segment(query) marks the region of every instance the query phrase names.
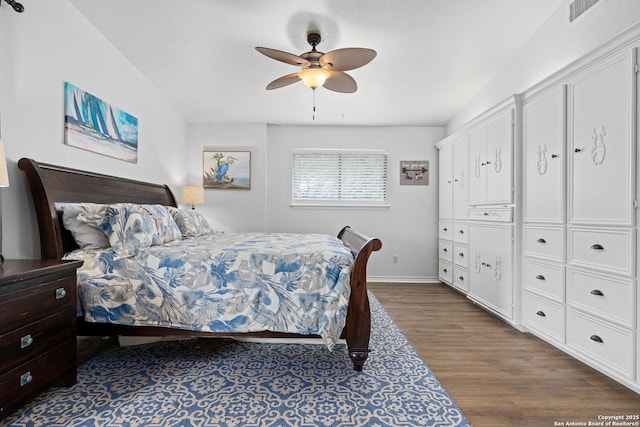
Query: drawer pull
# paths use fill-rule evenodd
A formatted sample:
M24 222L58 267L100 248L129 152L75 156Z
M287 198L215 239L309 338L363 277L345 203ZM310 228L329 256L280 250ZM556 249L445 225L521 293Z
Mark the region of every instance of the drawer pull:
M591 340L599 343L603 343L604 342L602 338L600 336L596 335L592 335L590 338Z
M582 151L582 149L580 148L575 148L574 151L576 153L578 153Z
M24 349L28 347L33 344L34 341L31 335L29 334L24 336L23 336L20 341L21 350L22 349Z
M462 252L460 252L459 255L461 258L464 258L464 253Z
M593 244L590 248L594 250L602 250L605 248L602 245L598 244Z
M462 281L464 281L464 276L459 276L459 280Z
M20 386L23 387L28 384L33 380L33 378L29 371L22 375L21 374L20 381Z
M57 288L55 292L55 298L57 299L61 299L65 297L67 293L66 289L64 288Z
M487 268L491 268L491 265L488 263L485 264Z
M539 238L538 240L537 238L537 242L543 244L547 243L545 242L547 241L543 238Z
M464 234L464 230L459 230L458 233L460 234Z
M603 292L597 289L596 289L589 292L593 295L600 296L604 296Z
M546 278L542 275L537 275L536 278L538 280L546 280Z
M541 317L546 317L546 314L542 311L538 311L536 314Z

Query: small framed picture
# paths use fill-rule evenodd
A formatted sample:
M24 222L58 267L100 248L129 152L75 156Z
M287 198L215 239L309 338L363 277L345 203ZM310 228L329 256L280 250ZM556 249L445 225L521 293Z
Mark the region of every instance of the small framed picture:
M210 150L208 151L203 151L203 187L213 189L251 189L251 151L234 151Z
M400 161L400 185L429 185L429 161Z

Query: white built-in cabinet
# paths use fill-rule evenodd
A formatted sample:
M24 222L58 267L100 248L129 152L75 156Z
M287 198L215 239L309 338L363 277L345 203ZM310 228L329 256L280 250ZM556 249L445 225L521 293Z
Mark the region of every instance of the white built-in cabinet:
M515 123L517 103L517 97L512 97L476 119L465 129L440 142L437 146L440 150L440 202L448 205L440 206L439 275L440 280L467 294L470 299L511 323L514 318L514 249L513 204Z
M442 261L450 264L448 283L453 286L456 275L456 231L459 223L464 225L465 245L461 257L467 260L465 281L468 298L517 328L532 333L640 394L640 294L639 290L640 242L638 238L640 183L638 142L640 113L638 109L638 50L640 46L640 25L510 100L489 110L437 145L449 171L445 175L451 179L449 191L441 194L448 217L440 219L448 233L442 241ZM467 194L458 201L455 190L457 160L456 148L452 142L463 135L467 145Z
M513 148L513 128L514 112L511 108L473 126L469 133L470 172L469 193L469 204L473 205L511 203L513 190L512 184L513 162L512 158Z
M628 45L584 62L561 78L540 86L523 96L523 218L522 271L520 276L522 291L522 323L527 330L640 393L640 376L638 357L637 237L635 227L637 118L636 113L636 49Z
M469 262L468 247L468 227L467 223L468 197L468 142L466 134L457 134L454 138L440 143L439 162L439 211L440 215L439 226L439 279L464 293L468 292L468 266Z

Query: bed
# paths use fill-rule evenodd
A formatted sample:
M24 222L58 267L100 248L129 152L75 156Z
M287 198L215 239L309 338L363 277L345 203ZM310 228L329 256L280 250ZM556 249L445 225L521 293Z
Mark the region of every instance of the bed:
M177 202L168 186L138 181L38 162L32 159L22 158L17 164L24 172L31 191L39 229L41 255L42 259L63 259L80 252L93 252L80 250L73 236L63 225L61 206L67 204L92 203L113 206L130 205L161 206L175 213L178 209ZM368 356L371 319L366 280L367 263L372 252L380 250L382 246L380 239L367 237L346 225L333 240L326 237L326 244L339 255L333 256L335 274L323 274L323 276L339 276L346 282L343 307L334 310L343 314L342 324L337 314L333 327L339 323L338 338L346 339L347 349L355 370L361 371ZM236 328L231 321L226 323L223 328L196 326L190 328L170 322L143 325L124 322L112 323L107 316L87 316L87 312L96 312L99 308L86 309L85 302L80 301L79 305L85 308L78 320L78 336L180 336L203 337L318 338L326 341L327 337L313 328L303 328L303 332L283 332L268 328L246 332L242 327ZM206 245L207 238L216 244L239 245L233 234L215 234L197 237L191 244L198 246ZM243 233L242 250L261 250L256 243L271 237L271 233L251 234ZM283 233L275 236L288 249L302 248L301 241L315 236L299 235L290 235ZM151 263L148 259L161 258L165 255L158 255L159 246L152 246L152 255L145 255L144 262ZM169 242L165 245L175 253L178 249L172 246L183 242ZM244 274L242 286L246 286L253 276ZM276 268L288 275L289 264ZM251 260L265 258L263 253L251 255ZM80 280L88 275L79 271L79 289L83 285ZM345 255L350 259L347 269L344 264ZM276 244L269 241L262 247L272 247ZM339 288L341 278L337 278L334 287ZM93 263L92 258L85 258L88 266ZM288 259L299 255L288 253ZM100 253L101 261L106 256ZM309 311L305 306L300 311ZM328 250L323 245L321 251Z

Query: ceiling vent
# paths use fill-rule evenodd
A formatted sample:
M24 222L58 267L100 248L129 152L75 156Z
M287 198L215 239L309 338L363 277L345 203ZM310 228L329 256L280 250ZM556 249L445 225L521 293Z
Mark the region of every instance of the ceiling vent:
M569 4L569 21L572 22L577 18L583 14L589 9L601 0L575 0Z

